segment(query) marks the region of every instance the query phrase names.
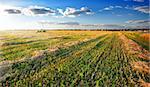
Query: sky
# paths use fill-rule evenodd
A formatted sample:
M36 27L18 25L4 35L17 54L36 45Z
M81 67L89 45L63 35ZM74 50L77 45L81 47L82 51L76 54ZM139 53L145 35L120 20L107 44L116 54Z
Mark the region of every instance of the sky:
M0 30L15 29L124 29L128 28L132 29L145 28L149 28L150 19L149 18L150 9L149 8L149 0L0 0Z

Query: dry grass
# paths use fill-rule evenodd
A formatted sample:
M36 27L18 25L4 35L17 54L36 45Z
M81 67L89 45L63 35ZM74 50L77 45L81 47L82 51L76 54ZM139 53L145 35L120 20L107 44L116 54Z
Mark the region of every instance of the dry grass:
M150 66L149 68L150 64L149 62L143 62L139 61L137 62L132 62L132 64L131 64L134 71L137 71L144 74L149 74L150 76Z
M138 81L140 82L140 86L143 87L150 87L150 83L146 82L142 80Z
M48 52L45 50L41 50L39 51L34 51L33 54L32 58L35 59L42 58L44 55L45 54Z
M142 34L141 37L143 37L144 40L150 41L150 34L146 33L148 34Z
M138 56L138 57L146 60L150 60L149 56L150 54L150 52L149 52L143 48L138 44L130 39L129 39L121 33L119 33L120 38L122 41L125 47L125 49L129 54Z

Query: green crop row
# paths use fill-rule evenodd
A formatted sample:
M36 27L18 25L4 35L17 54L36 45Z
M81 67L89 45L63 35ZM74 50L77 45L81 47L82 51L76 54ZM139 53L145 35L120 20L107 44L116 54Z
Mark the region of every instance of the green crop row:
M89 45L91 46L89 47L94 46L89 44L92 44L93 42L93 44L98 40L104 36L100 36L102 37L99 37L95 39L93 39L89 41L81 43L76 46L73 46L68 49L63 48L54 53L51 53L46 55L40 60L27 61L15 64L11 67L13 68L9 70L8 73L9 74L8 77L10 74L10 77L6 78L7 79L9 78L10 80L9 81L12 81L12 83L14 82L10 79L15 79L14 80L14 81L19 79L20 79L20 76L24 78L27 76L29 75L27 74L32 74L39 71L40 68L42 70L43 67L45 67L50 64L53 64L58 61L55 61L61 59L68 57L68 56L76 53L77 50L77 53L79 49L82 53L84 50L80 50L84 48L86 49L88 48L83 45L87 45L87 46Z

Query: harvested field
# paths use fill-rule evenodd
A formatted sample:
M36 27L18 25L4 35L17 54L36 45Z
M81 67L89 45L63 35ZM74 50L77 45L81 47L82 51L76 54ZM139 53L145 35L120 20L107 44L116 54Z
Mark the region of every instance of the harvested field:
M110 31L50 31L38 33L35 31L14 31L8 32L1 32L0 35L0 59L0 86L5 87L5 86L16 87L36 86L39 87L58 87L62 86L66 87L70 86L77 87L107 87L135 87L149 87L150 81L150 65L149 61L150 61L149 39L150 35L149 33L134 32L124 31L126 32Z

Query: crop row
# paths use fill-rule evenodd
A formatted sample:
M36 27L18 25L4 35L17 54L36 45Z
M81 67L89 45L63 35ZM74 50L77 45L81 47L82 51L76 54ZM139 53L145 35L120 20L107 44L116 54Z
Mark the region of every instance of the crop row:
M49 65L50 64L54 64L56 61L57 63L56 59L58 60L71 55L77 53L78 49L79 50L82 52L84 51L80 49L84 49L82 48L87 49L87 47L83 47L84 45L88 45L86 46L90 45L89 47L93 46L90 44L92 44L96 43L99 39L103 37L102 35L101 37L99 37L95 39L93 39L89 41L78 44L77 46L73 46L68 49L63 48L54 53L47 54L40 60L27 61L15 64L11 67L13 68L9 70L7 74L9 74L9 75L5 75L9 77L5 79L7 79L13 83L13 81L21 79L21 77L23 78L27 76L29 75L27 74L32 74L39 71L40 68L42 70L44 67ZM10 75L10 77L8 76ZM13 79L15 80L12 80Z

